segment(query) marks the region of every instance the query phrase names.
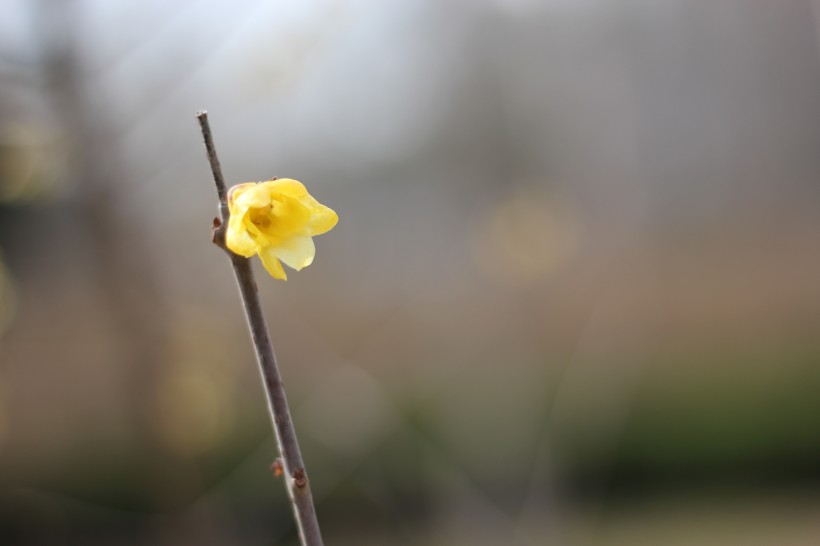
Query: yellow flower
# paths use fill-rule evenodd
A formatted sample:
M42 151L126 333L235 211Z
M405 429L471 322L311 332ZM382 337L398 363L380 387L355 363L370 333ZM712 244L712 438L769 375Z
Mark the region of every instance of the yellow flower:
M303 184L293 179L279 179L256 183L242 183L231 188L228 195L229 219L226 236L227 247L236 254L246 257L258 254L265 268L275 279L288 280L280 260L297 271L311 264L314 258L315 250L312 236L327 232L337 224L338 216L333 210L321 204L309 194Z

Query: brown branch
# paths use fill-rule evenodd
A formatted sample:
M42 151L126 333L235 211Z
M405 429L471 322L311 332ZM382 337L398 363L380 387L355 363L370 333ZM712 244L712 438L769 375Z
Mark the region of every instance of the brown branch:
M211 134L207 113L203 111L197 114L204 140L219 199L221 222L214 222L214 242L228 253L232 263L241 295L266 392L270 411L285 473L290 479L284 480L294 513L302 546L322 546L323 543L308 481L279 370L263 313L249 260L230 251L224 245L224 235L228 220L227 192Z

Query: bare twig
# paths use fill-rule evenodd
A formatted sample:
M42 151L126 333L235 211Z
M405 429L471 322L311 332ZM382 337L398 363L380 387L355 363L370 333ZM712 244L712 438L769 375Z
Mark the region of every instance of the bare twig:
M232 263L243 302L264 385L284 468L286 488L291 502L302 546L321 546L323 543L308 481L285 393L257 290L249 260L230 251L224 245L224 234L228 221L227 193L219 162L216 153L206 111L197 113L218 195L221 221L214 221L214 242L228 253Z

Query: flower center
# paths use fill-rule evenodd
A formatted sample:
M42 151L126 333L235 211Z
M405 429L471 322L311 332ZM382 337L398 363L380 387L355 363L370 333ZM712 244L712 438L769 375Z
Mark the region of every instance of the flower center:
M272 205L268 205L267 207L255 209L252 209L251 214L251 222L256 226L261 229L267 228L271 225L271 221L270 212L272 208Z

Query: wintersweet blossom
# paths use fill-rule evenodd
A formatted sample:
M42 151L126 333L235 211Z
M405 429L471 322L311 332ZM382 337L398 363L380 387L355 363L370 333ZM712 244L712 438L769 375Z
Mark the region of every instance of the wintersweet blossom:
M327 232L337 224L338 216L333 210L321 204L310 195L303 184L293 179L276 179L268 181L238 184L230 189L228 196L229 218L226 235L226 246L235 253L248 258L258 253L265 268L275 279L288 280L281 262L298 271L312 263L315 255L315 247L311 237Z

